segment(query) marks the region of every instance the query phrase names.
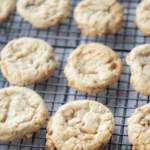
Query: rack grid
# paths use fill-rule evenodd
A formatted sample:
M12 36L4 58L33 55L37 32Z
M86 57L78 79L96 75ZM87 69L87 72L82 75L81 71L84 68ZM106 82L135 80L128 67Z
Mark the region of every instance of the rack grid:
M115 130L113 135L111 139L108 144L103 148L106 150L131 150L132 146L129 142L128 137L126 132L127 126L127 120L133 113L136 108L148 103L149 103L149 97L141 95L134 91L133 87L130 83L130 69L127 65L125 61L127 54L136 46L147 43L150 43L150 38L144 36L144 34L138 29L134 23L135 17L135 11L138 4L141 0L118 0L124 7L125 13L124 17L125 21L125 26L117 34L113 35L104 34L103 38L93 37L87 37L83 35L79 29L77 29L77 25L73 18L73 10L81 0L70 0L72 7L72 11L70 15L65 22L57 26L45 29L37 29L33 27L20 16L16 11L12 13L8 21L0 27L0 49L2 49L10 40L22 37L31 37L43 39L53 46L57 55L59 56L60 60L58 65L51 78L45 81L35 84L26 87L33 89L42 96L46 103L49 111L49 115L54 115L58 108L62 105L69 101L85 99L94 100L102 103L109 108L112 112L115 118ZM123 63L123 71L120 80L105 91L98 94L92 94L92 95L76 91L76 90L67 86L67 80L63 72L67 61L67 58L72 51L81 44L87 43L91 43L96 42L102 43L108 46L117 52L122 59ZM28 139L22 139L16 140L12 142L0 142L0 150L46 150L45 144L46 142L46 123L40 130L34 133L32 138ZM5 79L0 70L0 88L11 86L7 80Z

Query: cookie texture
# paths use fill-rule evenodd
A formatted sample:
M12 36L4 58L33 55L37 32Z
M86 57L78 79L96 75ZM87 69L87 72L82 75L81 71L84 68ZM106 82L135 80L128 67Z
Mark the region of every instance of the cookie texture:
M78 23L78 28L80 28L81 29L83 34L87 36L97 36L102 37L104 33L105 35L106 33L113 34L114 34L120 30L124 25L124 9L122 5L115 0L82 0L75 9L74 14L75 21Z
M23 86L24 85L28 85L30 84L39 82L47 79L50 77L57 66L59 59L56 55L53 49L48 43L44 41L39 39L29 38L23 37L25 38L22 38L10 41L4 48L1 53L1 63L0 61L1 69L3 74L11 84Z
M149 114L150 110L150 104L147 104L135 110L135 112L128 120L128 127L127 132L129 137L129 141L133 144L132 150L149 150L150 148L150 140L149 142L150 136L150 112Z
M15 10L16 0L0 0L0 25L4 23L2 22L5 22L9 16L9 14Z
M98 93L106 90L108 86L113 84L118 80L119 80L122 70L122 61L118 55L111 49L104 45L97 43L92 43L88 44L85 44L80 46L75 50L72 52L67 60L67 64L65 68L64 72L68 80L68 86L75 88L78 91L85 92L90 94L94 93Z
M138 6L137 5L136 14L136 18L135 22L138 28L143 32L144 32L145 36L150 36L150 1L148 0L142 0Z
M101 104L97 102L86 100L79 100L81 101L76 101L70 102L60 107L59 109L53 117L50 117L48 122L47 129L48 132L46 136L47 140L46 146L52 150L54 150L55 146L58 150L101 150L104 146L104 145L108 143L112 134L114 130L115 124L114 118L112 114L108 108Z
M4 141L7 142L26 137L31 138L32 136L32 132L34 132L38 130L42 127L43 124L45 124L48 113L46 106L42 98L35 92L27 88L14 86L15 87L11 87L5 88L0 90L0 141Z
M17 5L17 10L22 17L27 21L31 23L34 27L39 28L41 28L55 26L56 24L63 23L65 20L69 15L71 11L71 6L69 0L18 0Z
M150 96L150 44L145 44L134 48L128 55L126 59L127 64L130 66L131 74L130 82L133 86L134 89L138 92L144 95Z

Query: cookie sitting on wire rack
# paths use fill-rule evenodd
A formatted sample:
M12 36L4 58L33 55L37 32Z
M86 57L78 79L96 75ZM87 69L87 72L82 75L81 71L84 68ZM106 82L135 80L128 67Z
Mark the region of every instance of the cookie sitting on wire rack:
M32 136L32 132L34 132L38 130L46 123L46 119L48 114L48 111L46 105L43 100L42 97L32 90L24 87L11 86L13 87L3 88L5 89L0 89L0 141L10 142L11 141L18 139L22 139L26 137L31 138Z
M10 14L10 13L14 11L16 7L16 0L0 0L0 25L2 25L8 18Z
M133 86L134 90L138 91L137 92L147 96L150 96L150 44L146 44L135 47L127 56L126 59L127 64L130 66L131 74L130 82Z
M149 150L150 148L150 140L149 142L150 136L150 125L149 127L150 123L150 104L147 104L135 110L134 114L127 120L128 124L127 132L128 134L130 143L133 144L132 150Z
M19 86L27 85L43 81L49 78L52 74L55 69L56 69L59 59L56 55L53 49L48 43L44 41L39 39L33 38L23 37L25 38L22 38L10 41L3 49L1 52L1 60L0 64L2 73L9 82L14 85L21 85Z
M89 43L91 44L87 44L81 45L70 54L67 60L67 64L65 68L64 72L68 80L68 86L75 88L78 91L85 92L90 94L94 93L98 93L104 91L108 88L108 86L113 84L119 80L122 70L122 61L118 54L108 47L102 44L96 43Z
M80 100L76 101L70 102L60 107L59 109L54 116L50 117L48 121L47 130L48 132L46 136L47 140L46 147L52 149L50 150L55 150L55 146L58 150L101 150L109 141L113 133L115 126L115 121L113 115L109 109L102 104L94 101L84 100Z
M106 33L113 34L114 34L124 27L124 9L122 5L115 0L82 0L75 9L74 14L75 21L78 23L78 28L81 29L82 33L87 36L97 36L102 37L104 33L105 35Z
M71 6L69 0L32 0L18 0L17 5L17 10L22 17L27 21L31 23L34 27L38 28L42 28L54 26L60 23L63 23L65 20L69 15L71 11Z
M142 0L138 6L137 5L136 14L136 18L135 23L139 29L143 32L144 32L145 36L150 36L150 1L148 0L143 0L143 2Z

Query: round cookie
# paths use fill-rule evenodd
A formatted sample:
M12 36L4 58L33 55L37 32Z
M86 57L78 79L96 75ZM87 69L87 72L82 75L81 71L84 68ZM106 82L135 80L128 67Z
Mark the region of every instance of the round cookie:
M65 20L69 15L71 11L71 6L69 0L18 0L17 5L17 10L22 17L27 21L31 23L34 27L39 28L41 28L55 26L56 24L63 23Z
M142 0L138 6L137 5L136 14L136 18L135 22L138 28L143 32L144 32L145 36L150 36L150 1L148 0Z
M114 118L113 115L108 108L101 104L97 102L86 100L79 100L81 101L76 101L70 102L60 107L59 109L53 117L50 117L48 123L47 128L47 132L48 132L46 136L47 140L46 147L52 149L50 150L54 150L55 146L58 150L101 150L104 146L104 145L108 143L111 137L114 130L115 124Z
M150 104L147 104L135 110L135 113L129 118L127 122L128 122L128 127L127 131L129 138L130 143L133 144L132 150L149 150L150 148L150 140L149 142L150 136L150 125L149 127L150 123Z
M138 92L144 95L150 96L150 44L145 44L134 48L128 55L126 58L127 65L128 64L131 68L131 75L130 82L133 86L134 89Z
M122 70L122 61L116 52L104 45L97 43L92 43L88 44L82 45L72 52L67 60L67 64L64 72L68 80L68 86L75 88L78 91L85 92L90 94L94 93L98 93L106 90L108 86L113 84L118 80L119 80Z
M16 0L0 0L0 25L4 23L3 22L7 21L6 20L9 16L9 14L15 10Z
M47 79L50 77L57 66L59 59L56 55L53 49L48 43L44 41L39 39L29 38L24 37L19 39L13 40L8 43L1 52L1 60L0 64L1 66L1 70L3 74L10 83L15 85L19 85L21 86L39 82Z
M6 88L0 90L0 141L4 141L7 142L26 137L31 138L32 136L32 132L34 132L38 130L42 127L43 124L45 124L48 113L46 106L42 98L37 93L30 89L24 87L20 87L15 86Z
M122 5L115 0L82 0L75 9L74 14L75 21L78 23L78 28L80 28L81 29L83 34L87 36L97 36L102 37L104 33L105 35L106 33L113 34L114 34L120 30L124 25L124 9Z

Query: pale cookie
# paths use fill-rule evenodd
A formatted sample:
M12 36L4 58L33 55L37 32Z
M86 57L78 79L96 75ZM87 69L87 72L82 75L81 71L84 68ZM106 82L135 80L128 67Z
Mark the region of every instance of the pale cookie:
M83 34L89 36L97 36L102 37L104 33L105 35L106 33L113 34L114 34L120 30L124 25L124 9L122 5L115 0L82 0L75 9L74 13L74 17L76 21L78 24L78 28L80 28L81 29Z
M134 48L128 55L126 59L127 64L131 67L131 77L130 82L133 86L134 89L138 92L144 95L150 96L150 44L146 44Z
M9 17L10 13L14 11L15 10L16 0L0 0L0 25L4 23L2 22L5 22L8 17Z
M142 0L138 6L137 5L136 14L136 18L135 22L139 29L143 32L144 32L145 36L150 36L150 1L148 0L143 0L143 2Z
M150 104L148 104L146 105L141 107L135 110L135 112L128 120L128 127L127 131L129 138L130 143L133 144L132 150L150 150L150 139L149 141L150 137Z
M31 23L34 27L39 28L41 28L55 26L56 24L63 23L65 20L69 15L71 11L71 6L69 0L18 0L17 5L17 10L22 17L27 21Z
M50 117L48 122L47 129L48 132L46 136L47 140L46 147L52 149L50 150L54 150L55 146L58 150L101 150L104 146L104 145L108 143L111 137L114 130L115 124L114 118L113 115L109 109L100 103L92 101L86 100L79 100L81 101L76 101L70 102L60 107L59 109L53 117Z
M46 106L43 99L37 93L30 89L24 87L20 87L14 86L15 87L11 87L5 88L0 90L0 141L4 141L7 142L26 137L31 138L32 136L32 132L34 132L38 130L42 127L43 124L45 124L48 113Z
M59 59L56 55L53 49L48 43L44 41L39 39L29 38L23 37L25 38L22 38L10 41L4 48L1 53L1 60L0 64L1 66L1 70L3 74L10 83L15 85L19 85L21 86L39 82L47 79L50 77L57 66Z
M98 93L102 91L105 91L108 87L108 86L113 84L119 80L122 70L122 61L118 55L113 50L106 46L98 43L90 43L92 44L87 44L79 46L77 49L72 52L67 60L67 64L64 72L66 76L68 79L68 86L75 88L78 91L85 92L90 94L94 93Z

